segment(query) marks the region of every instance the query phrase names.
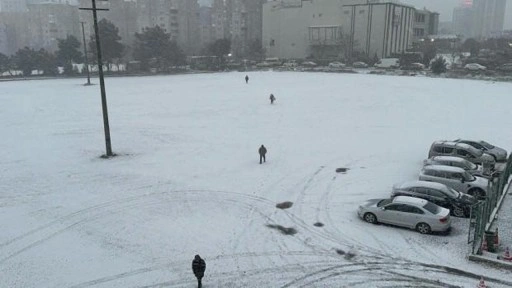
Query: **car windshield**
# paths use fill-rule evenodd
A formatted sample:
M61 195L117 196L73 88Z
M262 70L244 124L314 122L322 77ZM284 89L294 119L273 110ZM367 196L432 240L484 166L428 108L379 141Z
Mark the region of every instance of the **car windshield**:
M440 211L440 207L430 202L428 202L422 207L433 214L438 214Z
M480 141L480 144L484 146L484 147L488 149L492 149L496 147L484 141Z
M451 188L448 188L446 192L446 194L452 198L458 198L460 197L460 193L457 191Z
M465 172L464 175L465 180L468 181L475 181L476 179L476 177L467 172Z
M465 163L466 170L476 170L478 169L478 165L475 164L471 162L468 161L463 163Z
M384 199L382 200L377 203L377 207L381 207L386 205L392 202L392 200L390 199Z

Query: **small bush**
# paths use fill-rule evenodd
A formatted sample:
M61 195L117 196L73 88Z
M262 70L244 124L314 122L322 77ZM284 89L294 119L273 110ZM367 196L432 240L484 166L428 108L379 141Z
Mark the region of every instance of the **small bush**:
M438 57L432 62L431 67L431 69L434 74L438 74L445 73L447 70L446 66L447 66L446 60L442 57Z

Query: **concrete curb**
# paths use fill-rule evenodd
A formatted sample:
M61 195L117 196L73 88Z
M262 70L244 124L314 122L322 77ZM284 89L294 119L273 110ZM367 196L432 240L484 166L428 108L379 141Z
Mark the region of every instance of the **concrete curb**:
M502 260L494 259L478 255L471 255L467 258L471 261L489 265L497 268L501 268L506 269L512 271L512 262L506 262Z

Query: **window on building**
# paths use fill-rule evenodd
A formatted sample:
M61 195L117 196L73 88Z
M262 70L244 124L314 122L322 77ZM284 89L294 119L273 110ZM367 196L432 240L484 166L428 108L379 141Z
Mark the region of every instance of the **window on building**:
M270 41L270 46L275 46L275 41L276 40L272 39Z
M359 14L364 14L365 12L365 10L359 10Z
M416 15L415 13L415 21L419 23L424 23L425 21L425 14L421 14L417 13Z
M424 29L418 28L414 28L414 36L424 36L425 32L424 34Z

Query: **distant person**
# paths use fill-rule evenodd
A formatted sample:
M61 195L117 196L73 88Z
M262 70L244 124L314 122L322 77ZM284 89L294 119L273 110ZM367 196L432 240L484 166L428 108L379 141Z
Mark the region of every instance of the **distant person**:
M260 164L262 164L262 160L264 162L266 162L266 157L265 159L267 151L267 150L265 146L263 145L262 144L258 151L260 156Z
M249 80L249 76L247 74L245 77L246 84L247 84Z
M276 99L274 95L272 94L270 94L270 98L269 98L271 102L272 105Z
M198 281L198 288L201 288L202 286L202 279L204 276L204 274L206 267L205 261L198 255L195 255L195 257L193 261L192 262L192 269L194 274Z

